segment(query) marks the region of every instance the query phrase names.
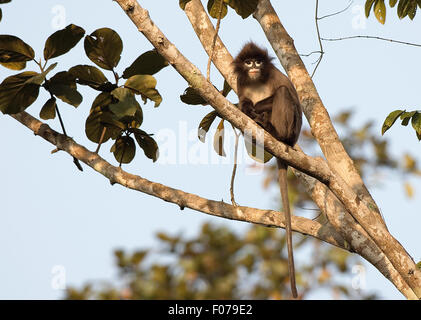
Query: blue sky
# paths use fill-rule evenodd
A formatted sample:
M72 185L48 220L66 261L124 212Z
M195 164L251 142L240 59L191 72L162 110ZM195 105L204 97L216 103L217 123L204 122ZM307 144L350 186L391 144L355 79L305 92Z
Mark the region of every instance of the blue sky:
M56 265L65 271L67 285L79 286L87 280L106 280L115 278L112 250L119 248L130 250L155 245L154 234L158 231L196 235L201 224L206 221L229 225L240 233L248 224L212 217L186 209L182 211L176 206L117 185L111 186L107 180L86 166L83 173L76 170L70 157L62 152L51 154L53 147L8 116L0 115L0 252L3 260L0 266L0 299L54 299L63 297L63 291L52 286ZM355 108L355 124L372 119L380 135L381 124L388 113L396 108L419 109L420 75L419 48L372 40L350 40L338 42L324 42L325 55L314 78L319 94L331 116L346 108ZM229 160L219 160L212 156L212 144L201 145L196 138L198 122L212 107L185 106L178 98L188 85L172 68L166 68L156 75L158 87L165 101L155 110L151 101L144 106L144 130L156 134L163 152L170 144L176 152L176 163L153 163L138 151L137 157L125 170L154 181L208 198L229 200L229 184L232 166ZM124 47L118 71L122 72L139 54L152 48L114 1L33 1L13 0L11 4L2 6L3 19L0 25L0 33L19 36L34 48L37 57L41 57L45 40L58 26L72 23L82 26L88 34L99 28L107 26L117 31L123 39ZM416 189L414 198L406 199L401 178L392 172L384 172L381 186L367 184L382 211L391 232L417 261L421 260L421 254L416 237L420 227L421 183L419 179L409 179ZM365 34L421 43L417 30L421 27L420 18L397 20L394 9L389 11L384 27L372 18L360 19L364 1L354 1L350 8L340 15L320 21L321 34L326 38ZM207 58L178 2L149 0L141 2L162 31L202 72L206 72ZM301 54L319 50L314 23L314 1L276 1L272 3ZM248 164L244 162L239 166L236 183L236 201L242 205L276 209L276 190L262 190L262 172L251 172ZM244 21L232 12L222 21L220 34L231 53L235 55L246 41L251 40L270 48L258 23L252 17ZM92 151L96 146L85 137L84 123L94 96L92 90L79 88L85 99L77 110L63 103L59 104L68 134ZM397 156L409 151L420 160L419 151L420 145L411 129L395 126L388 134L391 149ZM366 277L365 289L387 299L402 299L401 294L372 266L364 262ZM86 56L81 42L72 51L59 59L56 71L65 70L76 64L92 64ZM320 1L320 16L344 9L348 1ZM42 94L27 111L37 117L48 95ZM108 142L101 150L101 156L115 164ZM213 68L211 78L221 87L222 79ZM310 72L314 67L314 56L304 60ZM2 67L0 79L14 73ZM47 122L59 132L58 120ZM196 159L193 150L199 149L204 158ZM35 70L35 64L31 63L27 70ZM352 278L343 280L351 286ZM324 293L311 298L325 298ZM230 94L231 101L236 102L236 97ZM106 71L106 75L112 80L112 74Z

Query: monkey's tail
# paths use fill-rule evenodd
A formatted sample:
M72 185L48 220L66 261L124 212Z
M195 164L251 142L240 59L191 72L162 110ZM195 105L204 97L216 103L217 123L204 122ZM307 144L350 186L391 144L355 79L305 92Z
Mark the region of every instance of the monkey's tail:
M298 297L296 285L294 261L292 243L291 215L290 210L288 195L287 182L287 165L278 159L279 180L280 192L281 193L283 209L285 214L286 237L287 241L288 257L288 261L290 281L291 289L293 297L296 298Z

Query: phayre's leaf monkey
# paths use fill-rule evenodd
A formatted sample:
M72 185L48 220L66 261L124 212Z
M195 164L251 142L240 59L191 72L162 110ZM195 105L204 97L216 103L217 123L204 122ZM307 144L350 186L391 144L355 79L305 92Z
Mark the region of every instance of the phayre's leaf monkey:
M302 122L302 112L297 92L289 79L270 62L274 58L270 58L266 50L260 48L252 42L248 42L242 49L233 62L235 72L237 76L237 85L240 110L246 114L278 140L290 146L294 146L298 139L300 133ZM295 272L292 246L291 223L291 218L287 188L287 166L281 159L277 159L279 174L279 182L283 208L285 215L289 271L292 293L294 298L298 297L295 281Z

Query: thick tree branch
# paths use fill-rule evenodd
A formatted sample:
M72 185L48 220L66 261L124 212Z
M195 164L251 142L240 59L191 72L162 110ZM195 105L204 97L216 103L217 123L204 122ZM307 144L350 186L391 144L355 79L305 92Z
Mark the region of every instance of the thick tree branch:
M11 116L34 132L34 133L56 146L58 150L63 150L92 168L107 178L112 184L116 183L133 190L139 191L172 203L178 205L181 209L188 208L211 215L229 219L243 221L268 226L285 228L285 221L284 214L277 211L257 209L243 206L235 207L221 201L215 201L203 198L199 196L169 187L126 172L120 168L112 165L95 153L78 144L72 139L51 129L48 125L42 122L25 112L22 112ZM339 247L346 249L346 245L342 237L329 225L323 225L318 222L302 217L293 217L292 224L292 229L303 234L311 236Z
M379 270L385 277L391 281L400 292L408 299L418 299L415 294L386 256L362 227L348 214L343 206L327 187L318 181L294 169L295 175L302 181L304 181L307 191L320 209L327 217L329 221L333 226L339 232L355 251L363 257Z
M382 220L376 219L368 207L348 185L338 173L326 166L324 162L319 159L314 159L283 144L264 131L263 138L255 136L259 129L255 123L225 99L204 77L197 68L181 54L178 50L165 36L150 18L149 13L134 0L116 0L139 30L154 46L157 50L186 80L204 98L214 107L223 118L229 121L243 132L249 129L254 129L253 136L259 144L264 145L267 150L277 157L283 160L289 165L309 175L326 184L352 215L363 227L387 256L395 267L418 296L421 296L421 271L416 267L414 262L397 240L390 235L384 226ZM312 122L317 126L318 122ZM337 142L341 146L338 138ZM322 108L327 114L326 110Z
M386 226L374 201L365 186L354 165L352 160L346 152L330 120L329 116L305 67L294 45L293 40L286 31L275 12L269 0L260 0L256 11L253 16L258 20L282 64L297 89L303 109L312 129L312 133L318 141L332 171L336 173L337 179L341 180L338 175L356 191L358 196L350 203L346 203L340 195L336 193L332 184L328 185L331 190L345 206L347 210L361 225L381 249L418 297L421 298L421 273L410 256L402 246L387 230ZM354 210L348 205L357 206L361 199L368 205L362 210Z
M340 174L343 179L347 182L372 211L374 216L386 227L375 202L370 195L353 163L353 162L345 150L331 121L329 115L320 98L314 84L305 67L294 45L294 42L285 29L280 21L269 0L260 0L256 10L253 16L259 22L281 63L297 90L303 109L303 111L310 125L313 135L317 140L328 162L330 167Z

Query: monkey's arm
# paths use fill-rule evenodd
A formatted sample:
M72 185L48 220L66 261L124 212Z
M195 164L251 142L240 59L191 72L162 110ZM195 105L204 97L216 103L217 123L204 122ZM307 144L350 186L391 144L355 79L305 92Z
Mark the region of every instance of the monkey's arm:
M254 113L253 109L253 105L252 101L246 98L242 98L244 99L240 99L239 106L240 110L248 116L253 119L256 114Z
M267 112L271 112L272 110L273 100L274 96L273 95L269 97L261 101L260 101L253 107L255 112L259 114L262 113Z
M258 103L254 106L250 100L245 98L241 100L239 106L240 106L240 110L252 119L259 125L265 129L273 135L276 133L270 123L270 115L271 115L270 111L272 106L266 102L262 105L263 101ZM259 107L259 112L256 112L256 107ZM268 111L262 111L263 109ZM260 108L263 106L265 108ZM265 101L269 99L265 99Z
M300 133L302 122L302 113L299 101L294 97L295 89L293 93L289 88L282 86L277 89L273 97L273 104L271 117L270 121L277 134L277 139L291 146L295 145L298 139Z

